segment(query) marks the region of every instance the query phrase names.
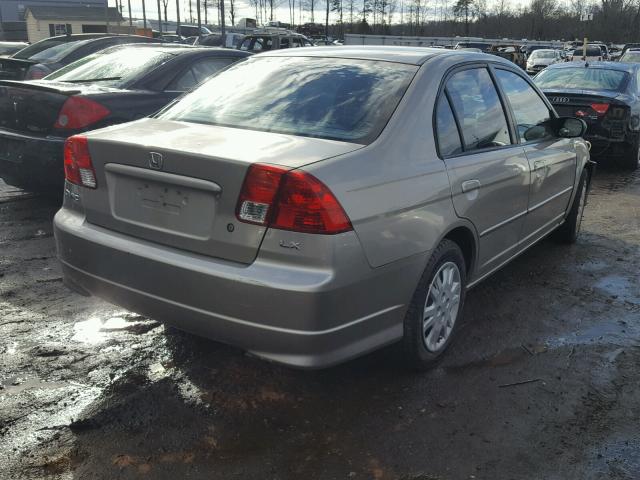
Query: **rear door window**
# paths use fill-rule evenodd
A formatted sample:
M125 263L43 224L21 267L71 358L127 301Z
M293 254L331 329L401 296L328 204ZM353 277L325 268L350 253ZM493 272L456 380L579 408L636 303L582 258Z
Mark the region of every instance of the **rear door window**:
M511 141L507 120L495 86L486 68L474 68L454 73L445 86L461 128L465 151L478 150L510 145Z

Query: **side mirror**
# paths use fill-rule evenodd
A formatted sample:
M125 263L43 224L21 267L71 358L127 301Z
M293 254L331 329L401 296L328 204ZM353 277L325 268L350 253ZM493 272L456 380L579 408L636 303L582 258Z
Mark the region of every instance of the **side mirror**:
M575 138L584 136L587 130L587 125L584 120L572 117L562 117L558 119L558 124L557 133L559 137L566 138Z
M533 141L542 139L549 136L547 128L543 125L536 125L529 128L524 132L523 136L526 141Z

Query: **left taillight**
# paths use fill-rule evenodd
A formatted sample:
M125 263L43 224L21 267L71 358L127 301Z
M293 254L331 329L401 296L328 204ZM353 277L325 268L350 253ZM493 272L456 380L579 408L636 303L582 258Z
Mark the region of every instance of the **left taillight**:
M606 103L593 103L595 104L591 104L591 108L599 115L597 116L601 116L606 114L610 106L610 104Z
M109 109L97 102L88 98L80 96L71 96L64 102L53 128L68 130L76 130L90 126L105 118L111 113Z
M86 137L79 135L75 135L66 140L64 146L64 167L66 180L74 184L94 189L97 187L96 177L88 146L88 141Z
M48 75L51 72L43 67L36 65L32 65L27 71L25 75L25 80L34 80L41 79Z
M241 222L261 225L276 229L287 230L303 233L331 235L353 230L350 220L335 196L326 185L309 173L299 170L289 170L280 166L261 164L253 164L248 169L238 201L236 212L237 217Z

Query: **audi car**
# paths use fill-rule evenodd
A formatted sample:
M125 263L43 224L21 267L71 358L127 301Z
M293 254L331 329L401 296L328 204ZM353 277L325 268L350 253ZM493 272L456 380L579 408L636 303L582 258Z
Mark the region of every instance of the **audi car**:
M640 70L640 64L616 62L605 62L583 63L571 62L550 66L535 77L534 82L543 91L559 114L583 119L589 126L585 137L592 145L592 155L601 163L614 163L626 169L637 170L640 156L640 87L638 77Z

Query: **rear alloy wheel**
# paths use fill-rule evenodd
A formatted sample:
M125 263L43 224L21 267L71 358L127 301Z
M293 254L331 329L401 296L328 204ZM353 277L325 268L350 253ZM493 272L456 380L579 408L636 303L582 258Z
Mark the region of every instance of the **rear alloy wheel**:
M640 139L639 139L632 142L626 149L622 157L619 161L619 165L626 170L634 171L639 168L640 162Z
M575 197L573 203L564 223L558 228L554 234L555 238L563 243L572 244L576 242L579 234L585 207L587 203L588 191L588 174L587 170L583 170Z
M421 370L429 368L439 359L450 344L458 327L464 304L466 284L466 269L464 257L458 245L450 240L443 240L435 250L421 278L405 317L404 324L404 350L410 367Z

